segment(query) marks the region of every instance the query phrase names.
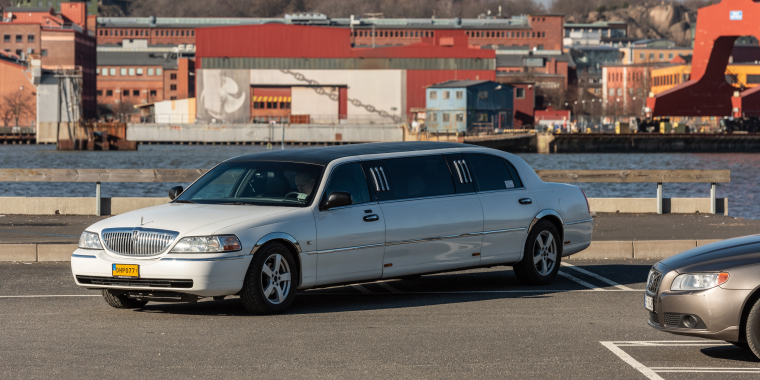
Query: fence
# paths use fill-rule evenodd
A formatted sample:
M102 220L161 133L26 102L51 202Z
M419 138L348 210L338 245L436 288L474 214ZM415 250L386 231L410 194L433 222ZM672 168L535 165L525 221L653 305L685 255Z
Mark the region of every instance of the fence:
M255 115L245 120L232 121L220 119L208 120L199 120L197 123L214 124L244 123L263 124L267 124L273 121L279 124L322 124L326 125L349 124L378 125L388 125L401 124L407 121L407 117L402 115L396 115L382 116L373 114L367 115L310 114L302 115ZM157 114L141 115L135 114L121 115L116 118L122 120L126 120L131 123L156 124L180 124L195 123L196 119L195 115L183 113L161 113Z
M0 169L0 182L91 182L96 184L95 214L99 216L101 212L101 182L193 182L208 169ZM710 212L716 214L716 183L730 183L730 170L571 170L539 170L535 172L546 182L577 183L603 182L614 183L657 183L657 214L663 214L662 183L711 183Z

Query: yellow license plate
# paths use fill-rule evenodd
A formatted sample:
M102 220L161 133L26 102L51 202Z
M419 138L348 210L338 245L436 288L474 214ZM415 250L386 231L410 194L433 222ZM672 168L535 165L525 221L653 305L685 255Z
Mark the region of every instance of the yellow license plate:
M112 264L112 276L120 278L135 278L139 277L139 265Z

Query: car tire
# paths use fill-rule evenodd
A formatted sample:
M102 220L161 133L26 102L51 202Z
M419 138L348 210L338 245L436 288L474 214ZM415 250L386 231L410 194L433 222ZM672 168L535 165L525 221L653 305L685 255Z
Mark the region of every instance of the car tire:
M527 285L546 285L551 283L557 275L561 261L562 245L559 233L553 223L544 220L538 222L534 227L529 234L525 244L523 257L520 262L513 266L514 273L520 282Z
M750 311L746 321L745 331L748 348L753 352L756 357L760 358L760 300L755 302Z
M103 289L102 294L105 301L112 307L122 309L134 309L141 308L146 305L149 301L142 301L129 298L127 295L121 292L109 289Z
M268 243L257 251L253 258L246 274L242 290L240 295L243 305L248 312L259 315L282 313L293 303L299 278L293 255L287 247L280 243Z

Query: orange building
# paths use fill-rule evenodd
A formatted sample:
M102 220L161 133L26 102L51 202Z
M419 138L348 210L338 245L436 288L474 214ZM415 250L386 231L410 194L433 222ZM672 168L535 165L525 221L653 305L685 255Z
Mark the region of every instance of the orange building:
M36 89L31 80L31 76L27 77L24 73L27 68L26 62L20 62L13 58L0 54L0 122L2 126L12 126L33 127L36 119ZM15 122L18 117L18 123Z
M81 2L61 4L61 13L57 15L52 8L6 7L3 11L4 22L0 23L0 33L3 37L0 48L6 55L24 61L32 54L40 56L43 69L54 69L58 67L80 67L82 75L82 105L85 119L95 118L96 109L95 84L96 56L96 41L93 33L87 30L86 4Z
M631 64L627 65L619 64L608 64L602 67L602 100L606 114L619 116L624 115L638 116L642 114L648 94L651 89L652 83L652 70L663 65L653 64Z

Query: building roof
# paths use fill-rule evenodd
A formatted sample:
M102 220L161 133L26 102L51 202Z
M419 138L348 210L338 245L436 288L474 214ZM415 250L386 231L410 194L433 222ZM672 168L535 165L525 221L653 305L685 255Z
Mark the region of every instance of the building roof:
M453 80L445 82L429 86L429 88L464 88L482 84L491 81L485 80Z
M331 18L318 14L300 15L286 15L282 18L217 18L203 17L193 18L171 17L97 17L98 27L117 28L192 28L226 26L276 24L315 25L342 27L351 27L351 18ZM427 29L531 29L527 16L515 16L511 18L474 18L470 19L454 18L355 18L353 27L359 29L371 28L382 29L414 28Z
M172 53L161 53L126 51L127 52L97 51L97 66L161 66L165 69L178 69L177 56Z
M577 66L569 53L564 53L560 55L549 54L543 55L539 51L528 55L506 54L496 54L496 67L526 67L525 58L542 58L548 60L553 58L560 62L568 62L568 67L572 68Z
M12 12L16 12L33 13L42 12L49 13L54 9L51 7L5 7L4 10L5 13Z
M622 21L598 21L593 23L565 23L564 26L566 28L602 28L614 26L627 26L627 23Z
M403 152L410 152L439 149L462 148L474 148L474 146L465 144L445 142L397 142L375 143L345 145L287 150L278 150L241 156L228 160L228 162L265 161L294 162L322 165L327 165L332 161L340 158L353 156L375 154Z

